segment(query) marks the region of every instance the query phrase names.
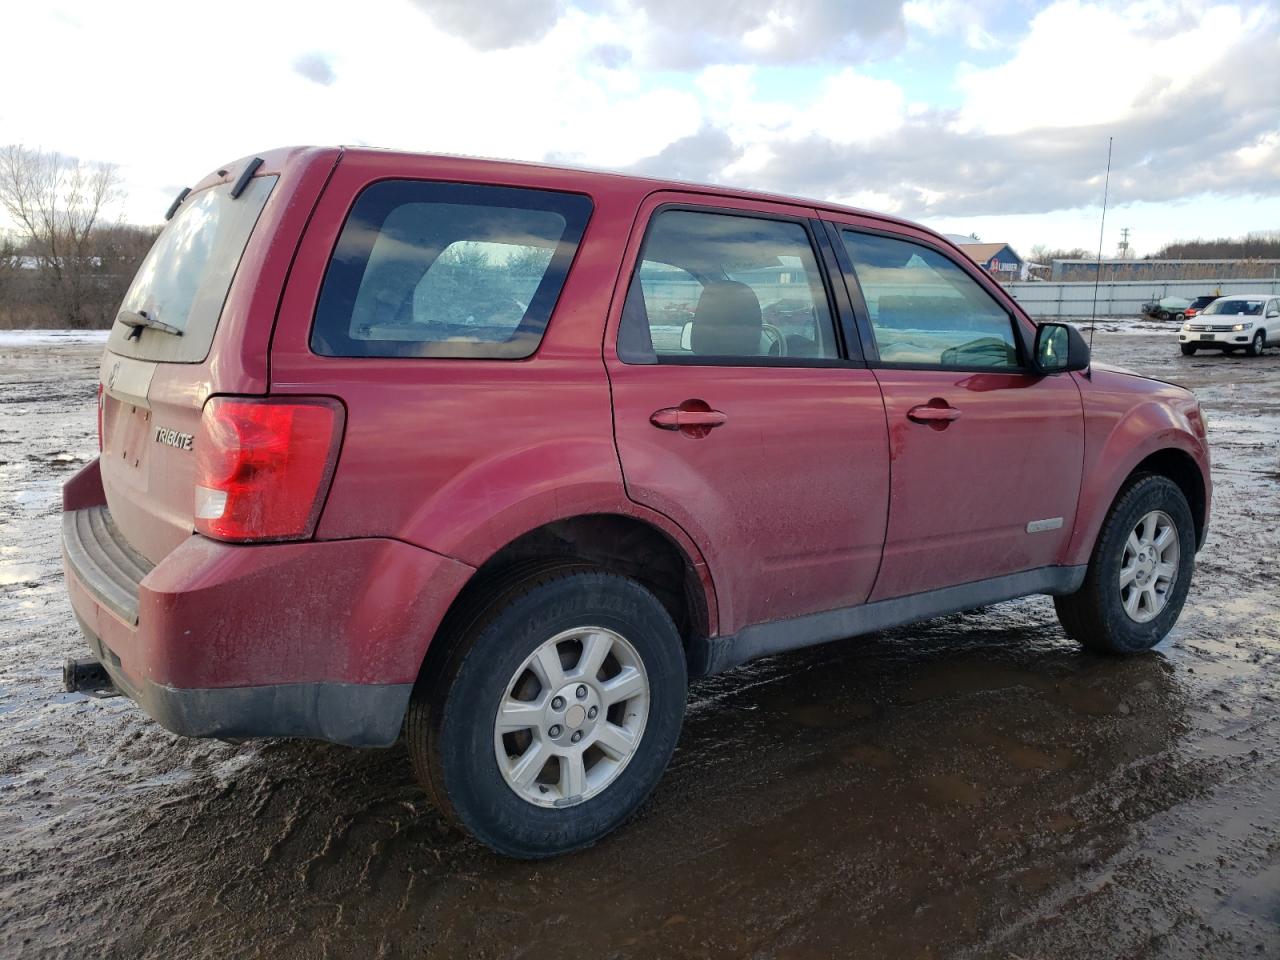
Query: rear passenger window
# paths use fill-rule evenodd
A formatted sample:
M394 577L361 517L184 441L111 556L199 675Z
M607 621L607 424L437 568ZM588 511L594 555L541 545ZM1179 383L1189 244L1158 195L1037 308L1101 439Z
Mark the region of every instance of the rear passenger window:
M1010 316L968 273L942 254L926 246L889 237L842 231L843 240L867 305L880 358L883 363L937 366L1016 368L1021 365Z
M618 344L619 358L630 363L732 361L786 364L838 356L826 292L807 230L798 222L685 210L669 210L658 213L650 224L624 308Z
M311 337L311 348L320 355L354 357L457 357L516 359L531 355L539 345L592 208L584 196L500 187L416 181L384 181L368 187L359 196L339 238L324 280Z

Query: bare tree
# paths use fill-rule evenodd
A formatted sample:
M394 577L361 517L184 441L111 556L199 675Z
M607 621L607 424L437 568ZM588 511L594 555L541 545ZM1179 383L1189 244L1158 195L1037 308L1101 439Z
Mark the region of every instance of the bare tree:
M100 285L104 265L93 249L107 208L122 197L121 182L117 168L108 164L87 162L18 145L0 147L0 205L19 234L21 246L34 261L42 279L43 291L60 324L75 327L103 324L108 308L94 292Z

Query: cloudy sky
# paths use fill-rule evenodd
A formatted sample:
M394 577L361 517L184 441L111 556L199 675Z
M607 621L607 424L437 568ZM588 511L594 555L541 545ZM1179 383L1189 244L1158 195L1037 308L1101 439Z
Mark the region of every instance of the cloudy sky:
M1015 243L1095 247L1108 135L1115 138L1106 249L1113 252L1121 227L1130 227L1139 254L1171 239L1280 229L1280 8L1274 0L1221 4L1175 0L1141 2L896 0L382 0L196 4L139 0L27 0L7 6L0 48L0 142L17 142L120 165L129 193L122 214L135 222L156 222L177 190L228 160L273 146L297 143L350 143L569 163L773 190L894 212L941 229Z

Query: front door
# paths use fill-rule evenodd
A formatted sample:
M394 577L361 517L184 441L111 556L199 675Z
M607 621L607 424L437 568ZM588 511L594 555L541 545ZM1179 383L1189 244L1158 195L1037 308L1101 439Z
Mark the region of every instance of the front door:
M892 489L884 559L871 599L887 599L1058 564L1070 538L1079 494L1083 456L1083 407L1073 375L1040 376L1027 367L1030 328L979 279L976 268L964 266L926 236L892 235L845 222L837 230L868 356L883 393L891 445Z
M617 305L605 351L613 394L616 441L629 497L676 520L704 551L716 589L721 634L746 626L864 602L872 588L884 538L888 491L888 449L884 412L877 380L858 358L848 358L833 321L837 308L815 249L810 210L765 204L659 194L645 204L626 259L631 276L624 305Z

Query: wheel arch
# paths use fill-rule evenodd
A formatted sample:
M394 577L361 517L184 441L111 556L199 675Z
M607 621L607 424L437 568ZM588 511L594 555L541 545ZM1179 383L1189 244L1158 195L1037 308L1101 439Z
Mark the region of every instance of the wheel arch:
M1126 478L1116 496L1116 500L1138 479L1145 475L1162 475L1173 481L1183 493L1190 507L1195 526L1197 550L1203 545L1207 531L1208 509L1208 494L1202 473L1194 458L1184 451L1176 448L1165 448L1151 454L1138 463Z
M652 592L674 620L687 654L717 629L714 589L705 566L694 545L683 544L670 532L644 518L622 513L603 512L574 515L546 522L519 534L491 554L471 575L445 613L436 638L462 626L462 621L476 614L492 597L527 577L560 563L576 562L634 579ZM426 650L424 671L437 656L445 655L447 645L433 641Z
M1197 550L1204 542L1211 508L1212 488L1208 448L1204 440L1203 418L1193 398L1179 394L1164 399L1148 400L1128 408L1092 437L1086 436L1086 458L1073 533L1062 561L1068 564L1088 564L1103 525L1115 502L1137 477L1147 473L1166 475L1177 484L1186 496L1196 523ZM1101 416L1095 418L1100 426L1104 422Z

